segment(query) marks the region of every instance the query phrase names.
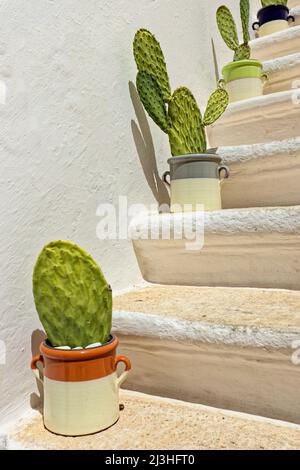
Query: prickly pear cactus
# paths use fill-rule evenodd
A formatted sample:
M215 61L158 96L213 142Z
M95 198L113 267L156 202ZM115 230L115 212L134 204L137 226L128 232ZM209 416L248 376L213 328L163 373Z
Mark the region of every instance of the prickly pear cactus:
M264 7L272 5L283 5L287 6L288 0L261 0L262 7Z
M234 61L238 61L248 59L250 59L251 54L251 50L249 45L247 44L243 44L239 46L235 52L234 57Z
M165 61L163 53L159 43L151 32L145 29L141 29L136 32L133 44L134 57L139 71L142 72L146 72L151 75L157 82L162 94L164 101L168 102L171 96L170 84Z
M251 55L251 51L248 43L250 38L249 31L249 12L250 8L249 4L249 0L240 0L240 14L242 23L243 31L243 42L240 46L237 32L237 28L233 17L230 11L226 6L222 6L218 8L216 15L217 20L217 24L221 35L224 41L229 48L235 52L234 57L234 61L249 59Z
M180 87L171 95L169 80L163 54L159 44L151 32L141 28L135 35L133 50L138 69L136 82L138 93L146 111L154 121L169 137L170 146L172 155L184 155L192 153L204 153L206 149L206 143L205 126L213 123L226 109L228 102L228 93L224 90L218 90L212 94L208 104L208 109L206 113L205 122L202 121L202 116L196 101L190 90L184 87Z
M206 138L201 114L196 101L190 90L184 87L179 87L173 94L169 106L169 117L170 121L169 138L171 150L173 156L194 153L204 153L206 150Z
M228 94L224 89L219 88L212 93L208 101L207 107L204 115L203 122L205 126L211 125L223 114L227 107L229 99Z
M45 246L39 256L34 269L33 278L33 291L36 308L49 340L53 347L59 346L82 347L98 342L102 343L106 342L110 334L112 321L112 295L111 288L107 283L101 270L92 257L79 247L68 241L54 241Z
M141 100L145 108L150 116L154 121L164 132L168 132L168 118L165 103L162 95L161 90L158 84L154 78L146 72L138 72L136 82L138 92Z

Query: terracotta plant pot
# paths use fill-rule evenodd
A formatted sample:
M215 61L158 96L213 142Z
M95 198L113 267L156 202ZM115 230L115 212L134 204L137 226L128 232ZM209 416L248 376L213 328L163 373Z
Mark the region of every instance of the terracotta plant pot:
M258 31L259 37L267 36L273 33L287 29L289 27L289 23L295 21L295 18L289 14L289 8L284 5L269 5L259 10L257 15L258 21L253 23L252 28L256 31Z
M223 76L223 80L221 80L224 84L229 95L229 99L230 103L247 99L263 95L263 90L264 84L267 79L267 75L263 71L263 66L261 62L253 59L246 59L244 60L236 61L229 63L223 67L222 72Z
M116 356L116 350L118 343L117 337L111 337L109 342L99 347L74 350L65 350L54 348L45 340L40 346L41 354L36 356L32 359L31 366L36 377L43 382L44 392L44 424L47 429L57 434L73 436L91 434L106 429L115 423L119 417L119 389L126 377L131 367L130 360L124 356ZM119 378L117 375L117 365L121 362L125 363L125 370ZM43 363L43 378L40 379L37 362Z
M176 156L169 159L170 171L164 172L163 179L170 189L171 207L171 212L186 212L199 210L199 205L203 205L205 210L210 211L222 209L220 186L220 177L223 170L225 179L229 177L229 169L223 165L221 167L221 157L214 154L193 154L191 155Z

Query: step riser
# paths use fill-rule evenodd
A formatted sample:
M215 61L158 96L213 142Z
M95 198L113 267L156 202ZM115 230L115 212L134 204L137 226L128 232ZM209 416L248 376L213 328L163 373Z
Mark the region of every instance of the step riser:
M258 60L263 61L285 56L299 52L300 48L300 26L292 26L286 30L281 32L266 36L262 38L256 39L250 42L251 52L252 57Z
M258 158L242 162L234 162L223 160L230 168L230 179L223 182L222 189L222 205L224 209L231 208L274 206L291 206L300 204L300 193L299 189L300 173L300 151L295 153L284 153L268 157Z
M185 249L185 243L180 240L133 240L134 247L142 274L144 279L150 282L170 285L219 286L300 289L300 234L286 233L254 233L244 234L206 234L204 248L199 251L189 251Z
M290 91L256 98L232 104L218 121L213 125L208 128L208 134L209 142L211 147L244 145L249 144L265 143L276 141L285 140L298 137L300 125L300 117L299 90L292 90Z
M120 353L128 355L131 359L134 366L125 388L153 394L195 402L217 407L284 420L300 424L299 390L300 386L300 366L293 365L291 361L292 349L259 349L234 346L202 343L196 345L172 341L141 337L120 335Z
M290 90L297 85L299 88L300 68L300 54L292 55L289 59L282 60L278 59L274 61L267 61L264 65L264 70L268 75L269 79L266 83L264 87L264 95Z

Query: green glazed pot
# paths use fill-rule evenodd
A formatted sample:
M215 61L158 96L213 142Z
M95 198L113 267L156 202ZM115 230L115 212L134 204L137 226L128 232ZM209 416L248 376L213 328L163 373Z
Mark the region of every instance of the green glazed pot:
M222 70L223 78L222 82L224 83L229 95L230 102L233 102L251 98L262 95L264 83L267 79L267 76L264 72L262 63L253 59L247 59L243 60L231 62L224 66Z

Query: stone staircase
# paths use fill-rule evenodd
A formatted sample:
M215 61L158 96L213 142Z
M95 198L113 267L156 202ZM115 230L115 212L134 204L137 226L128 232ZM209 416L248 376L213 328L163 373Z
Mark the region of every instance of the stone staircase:
M186 250L186 240L177 239L175 235L182 220L175 214L145 214L134 221L131 227L134 248L144 280L156 284L115 298L115 330L120 338L123 352L131 356L136 366L128 382L128 388L147 393L270 418L300 424L300 410L298 392L300 381L299 347L300 343L300 206L299 178L300 174L300 95L297 90L300 70L300 30L298 14L299 6L293 5L297 21L289 30L251 41L253 57L262 60L269 77L264 96L231 104L222 118L209 129L209 140L211 147L219 146L219 152L231 170L231 177L223 186L223 210L205 213L204 246L201 251ZM192 230L197 228L197 217L184 214L183 221ZM163 223L171 228L171 239L161 239Z
M186 250L186 240L176 239L175 234L180 220L177 214L145 214L134 221L131 227L133 245L144 280L155 283L114 298L114 331L120 338L119 353L128 355L132 359L133 368L120 399L125 407L117 424L103 433L79 438L68 438L50 434L43 428L41 415L36 413L5 436L6 448L65 449L300 449L300 443L300 352L300 105L294 81L300 79L300 0L289 3L296 17L295 25L285 31L251 41L253 57L263 61L270 78L264 96L231 104L221 119L208 130L211 147L220 146L219 153L231 170L231 177L223 186L223 210L205 214L204 248L200 251ZM159 235L163 221L170 225L172 237L168 240L149 238L149 224ZM197 228L196 216L184 215L184 222L192 229Z

